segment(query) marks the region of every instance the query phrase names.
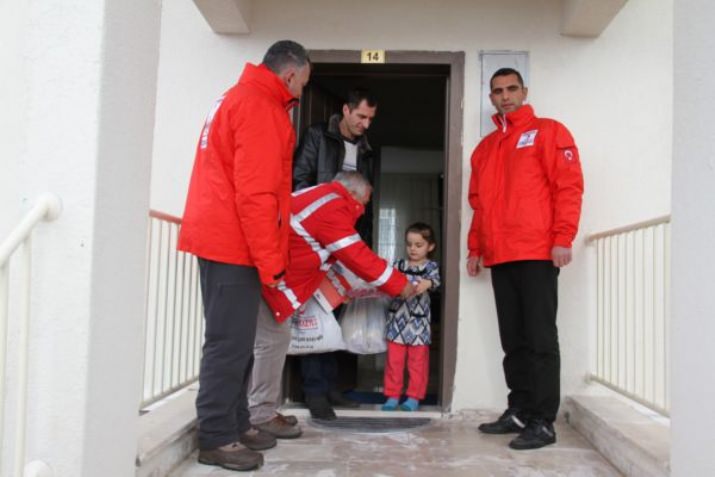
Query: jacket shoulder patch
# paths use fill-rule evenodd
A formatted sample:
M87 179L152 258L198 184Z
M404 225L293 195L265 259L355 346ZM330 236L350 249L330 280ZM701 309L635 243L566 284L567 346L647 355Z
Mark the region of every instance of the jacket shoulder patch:
M534 130L527 131L522 133L517 143L516 147L517 149L526 147L533 146L538 132L538 128Z

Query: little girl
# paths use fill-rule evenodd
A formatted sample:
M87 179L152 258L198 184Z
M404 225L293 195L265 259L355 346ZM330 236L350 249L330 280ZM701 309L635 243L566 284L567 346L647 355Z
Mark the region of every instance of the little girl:
M424 399L426 393L429 371L429 346L431 342L430 317L430 299L428 291L437 289L440 284L439 268L437 263L429 259L434 251L436 244L434 232L428 224L416 223L407 228L405 236L407 259L397 259L393 265L407 276L415 286L415 294L408 299L394 298L388 312L386 337L388 342L384 379L384 393L387 398L381 409L390 411L397 409L402 392L405 364L409 374L407 398L399 407L406 411L417 411L420 400Z

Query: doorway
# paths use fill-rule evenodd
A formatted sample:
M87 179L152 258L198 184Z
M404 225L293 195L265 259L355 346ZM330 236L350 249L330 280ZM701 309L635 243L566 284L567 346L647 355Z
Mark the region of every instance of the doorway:
M461 144L464 56L463 52L385 52L385 64L362 64L360 51L310 51L314 70L294 119L298 136L311 124L328 120L331 115L340 112L346 93L354 87L366 88L376 96L378 101L377 115L367 133L368 141L378 157L376 182L373 197L373 249L389 261L404 255L403 236L405 227L416 221L428 222L435 231L439 243L434 258L440 265L443 286L432 296L432 338L428 395L423 404L444 411L450 411L456 359L459 264L462 164L462 148ZM384 355L355 355L339 353L339 388L352 398L367 404L381 403ZM289 357L285 368L284 390L287 401L302 401L299 359Z

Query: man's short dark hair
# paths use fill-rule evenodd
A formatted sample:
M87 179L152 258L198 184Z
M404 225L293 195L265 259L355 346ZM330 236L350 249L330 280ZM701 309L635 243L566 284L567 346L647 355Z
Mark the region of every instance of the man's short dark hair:
M491 89L494 78L503 76L516 75L519 83L524 88L524 82L522 76L518 70L511 68L500 68L493 74L490 80L490 89Z
M274 73L278 74L288 66L293 66L302 67L311 62L304 47L298 43L290 40L282 40L273 44L267 51L263 59L262 63L266 65Z
M356 108L360 105L362 101L365 101L368 106L372 108L377 106L377 100L375 96L368 90L363 88L356 88L348 92L346 103L350 111L354 110Z

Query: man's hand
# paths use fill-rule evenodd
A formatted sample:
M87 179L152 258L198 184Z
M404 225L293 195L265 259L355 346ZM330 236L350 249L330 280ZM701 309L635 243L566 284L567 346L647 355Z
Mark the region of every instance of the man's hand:
M481 270L480 263L480 257L469 257L466 264L467 268L468 275L471 277L475 277L479 274Z
M414 295L415 291L415 287L408 281L407 283L400 294L400 298L406 299Z
M552 259L554 266L559 268L563 267L567 265L571 262L572 258L572 252L571 248L564 247L558 246L553 246L551 253Z
M269 284L266 284L267 287L271 288L275 288L279 286L283 281L284 280L279 280Z
M430 289L432 285L432 281L430 280L425 279L421 279L415 288L414 295L419 295L425 292Z

